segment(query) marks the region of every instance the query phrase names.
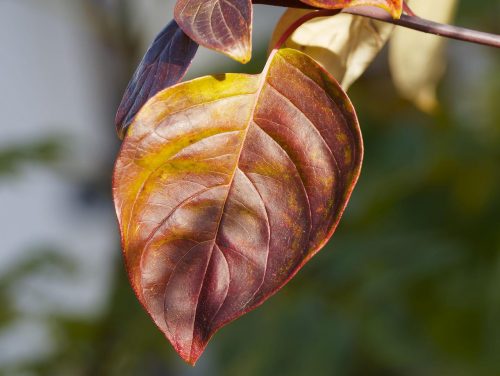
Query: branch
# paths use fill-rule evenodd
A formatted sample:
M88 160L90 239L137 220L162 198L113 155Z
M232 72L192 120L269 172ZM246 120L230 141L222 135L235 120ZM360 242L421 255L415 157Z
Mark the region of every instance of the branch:
M462 41L500 48L500 35L492 34L473 30L446 24L442 24L421 18L414 15L402 15L400 19L394 19L385 11L381 9L373 7L360 6L344 9L342 12L366 17L393 24L415 30L444 37L450 38ZM253 3L306 9L318 9L305 4L297 0L253 0Z
M402 15L400 19L392 19L384 10L370 7L355 7L346 9L342 12L366 17L408 28L427 33L449 38L493 47L500 48L500 36L498 35L473 30L446 24L442 24L421 18L417 16Z

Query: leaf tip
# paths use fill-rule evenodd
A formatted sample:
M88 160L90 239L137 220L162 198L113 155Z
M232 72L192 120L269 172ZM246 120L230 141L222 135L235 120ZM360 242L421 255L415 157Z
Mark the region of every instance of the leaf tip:
M362 2L358 3L354 3L345 7L346 8L376 8L380 9L384 11L390 15L392 19L400 19L403 11L402 1L375 1L371 0L371 1Z
M120 140L124 140L126 132L127 129L130 124L130 121L128 122L116 120L115 122L115 126L117 135Z
M244 64L248 63L251 59L252 55L252 51L250 46L241 46L243 47L236 48L228 52L228 55L233 59L239 62L240 63Z
M393 2L387 3L383 2L385 3L374 3L369 5L376 7L377 7L384 10L385 11L395 20L400 19L403 11L402 2Z
M190 366L194 367L206 348L208 342L204 342L193 340L193 342L189 341L187 343L179 342L171 342L175 350L185 363L189 364Z
M402 14L402 8L388 8L387 10L393 19L400 19Z
M396 0L392 1L389 1L386 6L383 6L386 11L390 14L393 19L400 19L403 12L403 0Z

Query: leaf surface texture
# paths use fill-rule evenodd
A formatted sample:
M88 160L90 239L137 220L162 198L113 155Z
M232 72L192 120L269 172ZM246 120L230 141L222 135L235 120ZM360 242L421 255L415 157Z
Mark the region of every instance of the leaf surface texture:
M178 0L175 7L175 18L184 32L200 45L223 53L238 61L245 63L249 61L251 57L252 43L252 4L251 0Z
M360 172L363 151L361 135L354 110L348 98L333 78L309 57L291 48L273 52L262 75L229 74L205 77L177 85L158 93L139 113L126 136L115 168L113 190L122 238L122 245L132 285L140 301L183 359L194 364L215 332L224 325L258 306L283 286L330 238L343 212Z

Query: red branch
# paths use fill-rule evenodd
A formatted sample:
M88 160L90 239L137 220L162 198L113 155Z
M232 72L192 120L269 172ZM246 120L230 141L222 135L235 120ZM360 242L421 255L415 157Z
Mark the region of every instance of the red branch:
M435 22L421 18L413 14L412 10L404 9L408 14L403 14L400 19L393 19L388 13L381 9L373 7L367 7L362 6L344 9L343 12L370 18L427 33L454 39L493 47L500 48L500 35L493 34ZM298 0L276 0L272 1L266 0L252 0L256 4L262 4L278 6L286 6L307 9L317 9L303 3Z

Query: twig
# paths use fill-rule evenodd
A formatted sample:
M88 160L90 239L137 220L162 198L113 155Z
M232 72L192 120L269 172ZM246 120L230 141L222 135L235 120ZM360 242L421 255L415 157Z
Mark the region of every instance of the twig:
M405 0L403 3L403 10L406 14L410 16L415 17L416 15L413 11L409 6Z
M417 16L407 15L402 15L400 19L393 19L388 13L381 9L373 7L367 7L362 6L344 9L343 12L356 15L367 17L381 21L391 23L403 27L427 33L472 43L484 45L492 47L500 48L500 35L493 34L445 24L442 24L421 18ZM319 9L307 5L297 0L252 0L256 4L262 4L278 6L283 6L306 9Z
M286 31L282 34L280 38L275 45L273 49L279 49L287 40L294 32L294 31L304 23L315 18L320 17L324 17L333 16L341 12L339 10L314 10L311 12L306 14L298 19L289 26Z
M393 19L384 11L378 8L366 7L354 7L343 10L343 12L356 15L367 17L381 21L416 30L427 33L454 39L493 47L500 48L500 36L492 34L473 30L446 24L442 24L421 18L417 16L402 15L400 19Z

